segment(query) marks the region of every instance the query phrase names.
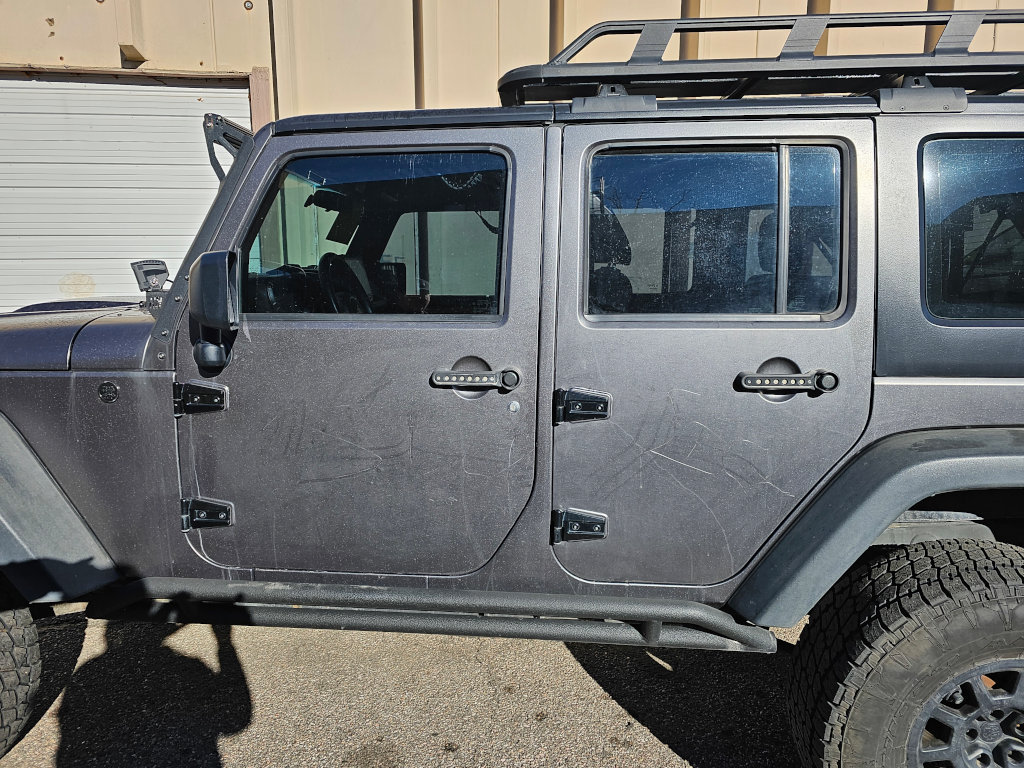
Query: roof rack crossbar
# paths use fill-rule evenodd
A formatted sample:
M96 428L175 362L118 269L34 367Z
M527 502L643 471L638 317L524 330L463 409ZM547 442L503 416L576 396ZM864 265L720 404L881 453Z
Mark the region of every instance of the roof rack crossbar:
M954 14L948 21L932 52L936 56L964 56L969 55L969 47L985 19L985 12Z
M877 84L894 77L925 76L941 79L941 86L968 87L979 92L996 92L1001 83L1017 83L1017 75L1024 70L1024 52L972 53L968 49L981 26L1002 23L1024 23L1024 11L995 10L991 11L832 14L603 22L588 29L546 64L517 68L500 79L498 87L503 105L596 95L601 85L616 84L632 93L661 96L713 95L732 98L752 93L839 93ZM817 56L814 52L828 29L928 25L944 28L932 52L846 56ZM780 30L790 32L777 58L665 60L665 53L675 34L727 31L757 31ZM573 60L592 42L607 35L638 35L632 54L625 62L577 62ZM844 88L852 78L857 80L857 88Z
M650 23L644 25L629 61L629 64L656 63L661 61L675 31L675 25L671 22L664 23Z
M808 59L813 58L815 50L828 26L830 15L809 15L797 19L794 23L780 54L779 59Z

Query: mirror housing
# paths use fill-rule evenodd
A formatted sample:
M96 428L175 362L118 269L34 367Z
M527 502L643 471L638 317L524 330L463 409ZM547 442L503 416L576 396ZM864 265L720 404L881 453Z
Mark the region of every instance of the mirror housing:
M193 345L193 357L200 370L213 371L218 372L227 366L229 356L228 351L223 343L212 342L201 339Z
M201 254L190 267L188 280L189 312L192 319L202 328L229 331L237 330L239 326L239 270L237 254L230 251L212 251Z

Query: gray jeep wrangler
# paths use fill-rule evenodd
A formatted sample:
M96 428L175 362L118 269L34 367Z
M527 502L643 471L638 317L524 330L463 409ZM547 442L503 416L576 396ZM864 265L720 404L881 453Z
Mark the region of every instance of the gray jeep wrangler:
M224 183L169 290L161 263L136 263L143 303L22 311L0 317L0 550L6 610L0 613L2 745L11 746L26 720L41 669L31 606L86 600L91 617L457 634L760 652L777 649L771 629L810 619L795 651L790 700L796 737L807 766L1018 766L1024 762L1024 97L1009 92L1024 82L1024 53L970 53L974 33L994 23L1024 23L1024 13L1000 11L601 23L548 63L514 70L499 81L503 108L299 117L280 120L252 135L213 114L205 122L211 157ZM826 29L892 25L944 26L933 52L832 58L813 54ZM675 35L709 30L790 30L777 59L663 61ZM604 35L632 35L638 40L628 62L587 64L581 50ZM213 152L218 143L235 155L225 175Z

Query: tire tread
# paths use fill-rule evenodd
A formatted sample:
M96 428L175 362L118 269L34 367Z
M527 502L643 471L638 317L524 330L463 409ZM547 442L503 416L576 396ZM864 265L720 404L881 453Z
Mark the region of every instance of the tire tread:
M922 626L926 620L982 600L1004 598L1024 598L1024 549L1001 542L962 540L938 540L874 550L841 577L810 613L809 622L797 645L787 701L797 747L807 768L840 768L842 746L851 706L868 674L897 643Z

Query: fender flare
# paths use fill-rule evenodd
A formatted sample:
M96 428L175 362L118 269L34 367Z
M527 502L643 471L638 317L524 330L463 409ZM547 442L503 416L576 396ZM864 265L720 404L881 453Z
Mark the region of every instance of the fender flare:
M93 591L119 578L115 564L21 434L6 417L0 414L0 572L25 601L40 603L58 602L76 598Z
M756 625L787 627L795 625L900 515L926 497L950 491L1024 486L1024 428L963 428L907 432L885 437L857 454L804 508L729 599L728 607Z

